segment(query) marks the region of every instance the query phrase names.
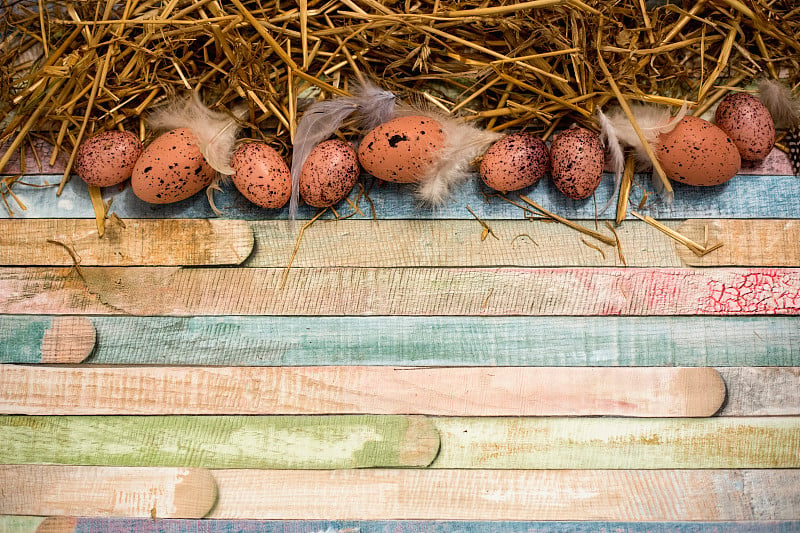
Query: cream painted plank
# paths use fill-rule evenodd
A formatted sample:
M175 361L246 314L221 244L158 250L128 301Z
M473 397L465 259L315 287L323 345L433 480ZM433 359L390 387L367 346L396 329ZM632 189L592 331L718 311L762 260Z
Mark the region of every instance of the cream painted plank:
M180 268L174 267L87 267L78 272L73 268L5 268L0 269L0 294L7 295L0 303L0 313L35 314L111 314L195 316L210 315L481 315L727 315L800 314L800 269L731 269L495 268L294 268L289 272L286 287L280 288L283 269Z
M676 243L675 248L679 257L686 265L708 267L721 265L740 266L793 266L800 265L800 220L784 219L767 220L761 219L696 220L670 224L684 235L698 242L703 242L707 225L709 243L723 242L724 246L707 255L700 257L693 253L686 247Z
M34 265L71 266L74 262L65 245L76 254L81 266L124 266L137 265L160 266L183 265L234 265L242 262L251 254L255 240L247 222L237 220L161 219L130 219L123 221L124 226L107 221L104 238L98 237L96 221L87 219L0 219L0 265Z
M800 414L800 367L730 367L718 369L724 380L729 394L726 402L719 414L725 416L764 416L793 415Z
M57 367L0 365L0 413L9 414L53 415L260 414L423 414L465 416L562 416L605 415L651 417L710 416L717 412L725 399L725 386L718 372L712 368L488 367L437 368L355 366L339 367Z
M730 468L800 468L800 417L786 417L679 419L575 418L451 418L439 417L431 419L440 433L441 451L431 466L435 468L524 469L707 469Z
M768 520L795 519L800 516L800 470L392 470L374 469L334 471L285 471L221 470L213 471L219 490L219 500L209 518L316 519L334 518L341 519L565 520L627 520L631 521L700 520Z
M52 516L101 516L183 518L201 518L210 511L216 500L217 493L214 479L207 470L182 468L99 467L35 465L0 465L0 514Z

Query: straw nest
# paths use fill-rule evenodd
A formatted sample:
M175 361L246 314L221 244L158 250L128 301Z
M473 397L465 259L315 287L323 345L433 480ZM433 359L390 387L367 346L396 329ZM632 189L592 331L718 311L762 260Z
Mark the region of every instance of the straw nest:
M800 82L800 9L794 0L714 0L668 3L639 0L538 0L492 6L492 2L437 0L331 0L288 2L199 0L88 0L63 3L38 0L0 0L0 117L6 117L0 125L0 171L14 152L31 146L32 135L46 138L55 148L42 159L68 155L67 178L80 139L102 129L125 128L146 135L144 119L148 110L174 95L198 89L212 109L228 110L243 102L248 108L244 135L265 140L288 155L298 115L313 100L346 93L352 81L367 77L407 98L431 105L490 129L524 128L545 135L575 121L594 128L593 110L623 99L679 106L686 100L695 113L705 110L728 91L762 77L785 78L790 87Z

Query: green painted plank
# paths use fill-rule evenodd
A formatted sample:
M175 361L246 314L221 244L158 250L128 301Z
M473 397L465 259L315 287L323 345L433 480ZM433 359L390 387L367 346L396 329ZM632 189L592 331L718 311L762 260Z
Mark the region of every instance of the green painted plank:
M4 516L0 515L0 533L35 533L40 524L45 520L43 517L25 516L18 516L8 515Z
M133 364L259 366L366 365L549 366L800 366L800 319L793 317L772 316L712 317L582 317L579 321L571 317L412 317L344 317L217 316L206 317L91 317L99 341L88 364ZM20 324L51 320L47 317L0 315L0 331L6 331ZM41 342L33 332L16 345L24 352Z
M417 467L430 465L439 449L438 434L429 420L421 417L389 416L249 416L154 416L142 417L120 416L29 416L1 416L0 423L0 464L50 464L116 466L176 466L209 468L328 469L383 467Z
M800 417L770 417L765 418L651 419L597 418L437 418L433 421L441 436L441 450L431 467L438 468L528 469L581 469L800 468Z

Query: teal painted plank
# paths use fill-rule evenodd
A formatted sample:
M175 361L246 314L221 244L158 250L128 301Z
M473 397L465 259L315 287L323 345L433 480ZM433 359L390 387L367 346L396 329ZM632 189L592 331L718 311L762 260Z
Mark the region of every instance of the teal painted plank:
M669 206L656 201L641 211L658 219L715 218L794 218L800 214L800 189L797 185L797 178L792 176L752 176L740 175L723 185L712 187L690 187L675 182L675 202ZM523 211L495 197L487 203L478 179L472 179L460 187L449 202L441 208L432 210L417 205L407 186L375 182L370 193L379 219L472 219L465 206L469 205L478 216L485 219L523 219ZM39 189L21 186L15 188L16 193L27 206L28 210L14 209L14 216L25 218L90 218L94 216L85 183L78 179L72 179L60 197L56 197L53 189ZM159 206L146 204L137 199L128 186L122 193L113 187L103 191L106 197L114 197L112 211L123 218L208 218L214 216L203 194L175 204ZM567 199L556 190L549 179L521 191L546 208L571 219L595 219L596 208L594 200L575 201ZM279 210L265 210L252 205L229 185L214 199L226 218L257 220L287 217L287 208ZM602 206L612 194L612 178L607 175L596 193L597 206ZM54 182L53 176L29 176L24 180L31 183ZM307 219L314 215L315 210L302 206L298 218ZM372 217L368 201L362 200L359 204L366 218ZM641 189L635 187L631 194L631 200L636 206L641 198ZM345 202L340 205L340 215L348 214L352 209ZM601 218L614 219L614 209L609 209ZM8 217L2 208L0 217Z
M67 465L229 468L290 469L332 469L390 467L423 467L432 462L439 449L438 434L429 420L421 417L390 416L102 416L1 416L0 421L0 464L58 464Z
M0 533L35 533L40 524L45 520L43 517L19 516L0 516Z
M557 533L561 532L584 533L720 533L734 531L738 533L787 533L800 531L800 521L746 522L676 522L654 523L610 522L505 522L435 521L268 521L246 520L164 520L156 522L151 520L93 519L78 519L74 533L286 533L470 533L486 532L497 533Z
M0 316L0 363L40 363L42 358L42 344L46 330L51 328L53 317L42 317Z
M98 339L95 352L86 362L98 364L189 364L237 366L326 365L405 365L596 366L800 366L800 319L791 317L583 317L579 320L569 317L410 317L325 317L231 316L227 317L91 317ZM0 316L0 324L22 321L28 317Z

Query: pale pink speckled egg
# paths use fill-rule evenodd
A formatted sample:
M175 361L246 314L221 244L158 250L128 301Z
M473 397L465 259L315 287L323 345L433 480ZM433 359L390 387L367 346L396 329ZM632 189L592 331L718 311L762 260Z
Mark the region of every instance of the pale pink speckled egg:
M773 150L775 139L775 127L773 119L767 107L755 96L745 93L736 93L727 95L720 103L715 114L715 124L732 139L742 158L747 161L761 161Z
M209 185L214 178L215 172L203 156L193 133L184 127L162 134L146 147L136 163L131 180L132 188L135 195L145 202L160 204L177 202L190 197Z
M116 185L131 177L136 162L142 152L142 145L137 136L127 131L110 130L97 134L82 142L77 152L74 167L75 173L88 184L100 187L106 187Z
M542 177L549 167L549 154L547 146L541 139L530 133L521 132L508 135L491 146L482 159L480 167L480 174L482 179L487 186L498 191L506 192L519 190L534 184Z
M311 206L321 208L331 206L339 202L350 192L357 181L360 173L360 167L356 153L350 144L340 140L328 140L317 145L310 153L303 166L299 182L299 192L304 201Z
M694 186L711 186L723 183L731 179L739 170L741 163L740 155L732 139L716 126L705 120L691 116L685 116L671 132L659 136L655 150L656 156L668 177L673 180Z
M604 150L597 134L583 128L576 127L565 130L556 136L551 144L550 151L551 173L554 185L568 198L579 200L587 198L592 195L597 188L601 180L604 166Z
M237 189L251 202L261 207L273 209L282 207L289 201L291 194L291 176L289 168L278 152L265 143L254 142L242 145L235 151L231 160L231 165L234 169L233 182Z
M432 118L421 116L402 116L384 123L367 133L359 146L358 159L365 170L380 180L402 183L412 183L420 181L440 154L445 144L445 136L440 123Z

